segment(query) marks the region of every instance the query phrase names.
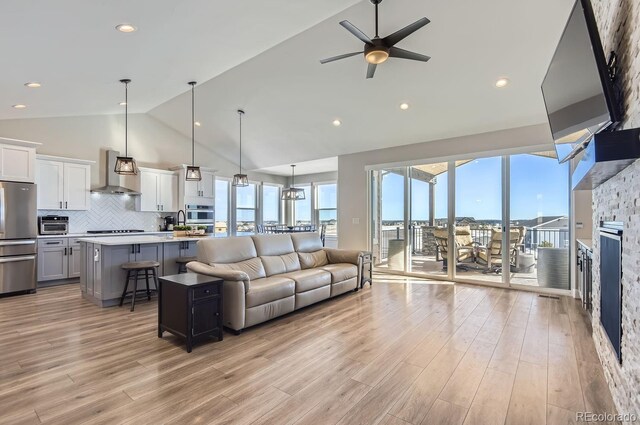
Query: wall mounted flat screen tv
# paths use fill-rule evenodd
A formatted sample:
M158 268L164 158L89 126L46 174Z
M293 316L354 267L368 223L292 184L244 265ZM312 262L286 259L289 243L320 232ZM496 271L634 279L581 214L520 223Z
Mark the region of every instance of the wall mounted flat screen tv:
M620 107L615 95L613 84L605 58L590 0L577 0L573 8L561 38L559 42L542 84L542 91L552 134L556 149L558 160L563 163L582 151L593 135L619 122L621 118Z

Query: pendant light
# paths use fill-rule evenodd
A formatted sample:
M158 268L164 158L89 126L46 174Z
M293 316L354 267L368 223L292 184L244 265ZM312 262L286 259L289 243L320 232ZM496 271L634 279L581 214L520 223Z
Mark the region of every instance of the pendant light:
M232 185L239 187L245 187L249 184L247 175L242 173L242 116L244 115L244 111L238 108L239 122L239 136L240 148L239 169L239 173L234 175Z
M292 178L290 187L282 191L281 200L291 200L289 201L305 200L305 193L304 189L295 187L295 169L296 165L291 165L292 169Z
M195 100L194 89L197 83L194 81L192 81L187 84L191 85L191 110L192 118L191 122L192 130L192 139L191 143L192 157L191 165L187 166L186 173L186 181L200 181L202 178L200 168L199 166L195 166L195 125Z
M115 173L122 175L138 175L138 169L135 160L131 157L128 156L128 84L132 81L129 79L123 79L119 81L125 85L125 154L126 155L117 157L116 162L114 169Z

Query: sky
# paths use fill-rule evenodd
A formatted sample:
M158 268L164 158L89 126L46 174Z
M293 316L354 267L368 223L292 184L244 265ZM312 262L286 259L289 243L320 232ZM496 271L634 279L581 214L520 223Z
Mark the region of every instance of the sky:
M568 215L569 186L568 164L558 164L557 159L525 154L511 156L510 193L511 197L511 220L529 219L541 216L557 216ZM458 167L456 171L456 217L468 216L478 219L501 220L502 169L500 156L475 160ZM383 190L382 220L389 221L403 220L404 197L403 178L400 174L389 173L383 177ZM428 183L413 179L412 187L412 220L428 220ZM448 172L438 175L435 188L436 218L447 218L447 186Z

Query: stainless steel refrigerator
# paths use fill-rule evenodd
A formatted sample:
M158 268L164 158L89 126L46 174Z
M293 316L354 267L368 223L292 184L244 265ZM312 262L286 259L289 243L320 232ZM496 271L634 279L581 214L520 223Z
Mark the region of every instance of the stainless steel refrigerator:
M35 292L37 281L37 214L36 185L27 183L5 182L0 182L0 295L23 292Z

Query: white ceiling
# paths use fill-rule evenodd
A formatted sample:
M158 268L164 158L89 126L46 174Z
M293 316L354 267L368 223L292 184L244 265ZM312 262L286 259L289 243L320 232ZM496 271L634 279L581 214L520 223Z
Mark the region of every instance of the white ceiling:
M320 1L258 0L227 1L215 0L25 0L15 1L3 0L0 9L0 51L2 55L2 77L0 81L0 119L120 113L123 108L117 105L124 97L120 78L130 78L130 112L144 112L188 90L187 82L191 80L206 81L354 4L358 0L324 0ZM116 31L115 26L121 23L131 23L138 27L137 32L127 34ZM38 81L44 85L38 89L27 89L22 85L29 81ZM28 104L28 109L14 110L11 104Z
M369 1L364 1L220 75L197 88L197 119L203 123L196 136L199 142L215 146L221 155L237 162L238 129L236 109L241 106L247 111L244 119L243 162L251 170L375 149L541 123L546 119L540 86L574 0L513 1L509 0L439 2L419 0L383 1L380 10L380 33L384 36L426 15L432 22L397 46L432 56L428 63L392 59L379 66L374 79L365 79L366 63L358 56L321 66L318 59L358 50L363 44L337 23L346 18L370 36L373 31L373 9ZM150 113L179 131L189 134L189 95L182 95L153 109ZM495 79L506 75L512 83L502 90L494 87ZM409 110L401 111L398 106L405 101L411 105ZM342 121L340 128L331 125L335 117Z
M244 108L243 164L249 169L261 169L333 157L337 155L539 123L546 121L540 85L574 0L513 1L509 0L461 1L387 0L380 6L380 32L382 37L426 15L432 22L397 45L433 57L427 64L394 58L379 66L374 80L365 79L366 63L358 56L321 66L319 59L362 49L362 43L337 24L346 18L369 35L373 35L373 7L368 0L273 1L141 0L134 1L60 0L53 2L25 1L4 3L0 21L0 46L5 64L0 86L4 105L0 105L0 118L117 113L123 90L117 79L131 77L130 104L133 112L146 112L190 137L190 100L186 83L193 78L204 83L197 86L197 142L210 145L221 155L235 162L238 158L238 107ZM132 22L140 28L135 34L121 34L112 28L120 22ZM512 82L506 89L495 89L495 79L506 75ZM30 79L43 82L42 89L27 89L21 85ZM26 102L30 108L16 112L9 105ZM406 100L412 107L402 112L397 105ZM344 123L338 128L331 124L338 117Z
M338 171L338 157L331 157L320 159L296 163L295 172L296 175L304 175L321 173ZM262 168L254 171L256 171L274 175L287 176L291 176L291 164L285 164L276 166Z

